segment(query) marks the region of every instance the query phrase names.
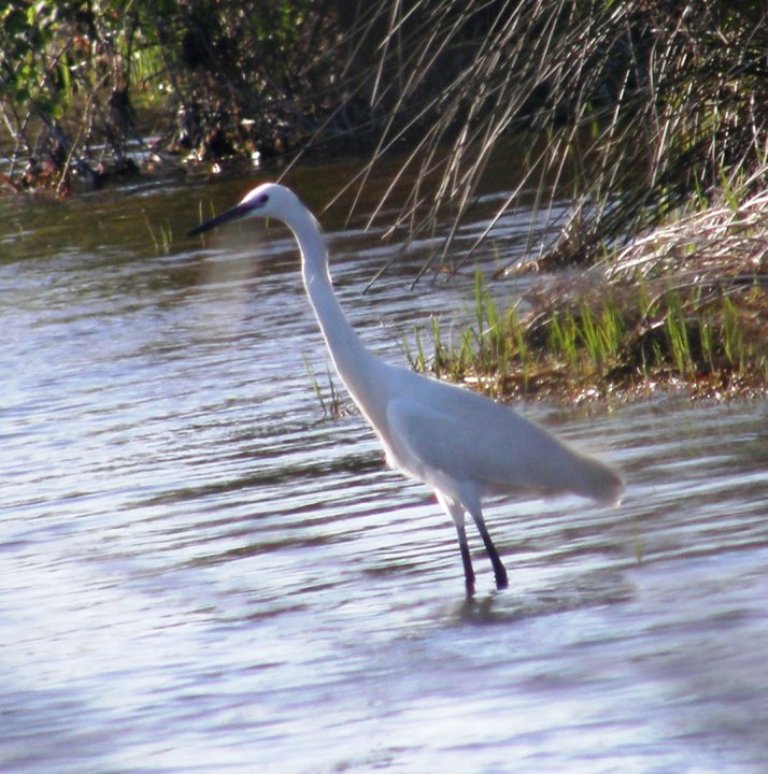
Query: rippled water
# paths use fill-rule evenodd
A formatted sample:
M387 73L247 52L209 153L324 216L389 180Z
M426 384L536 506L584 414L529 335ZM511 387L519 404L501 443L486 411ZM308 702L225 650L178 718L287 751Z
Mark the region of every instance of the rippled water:
M489 527L510 571L510 589L496 594L491 569L473 533L479 594L475 604L464 603L461 565L454 529L425 489L384 468L378 447L357 413L327 419L312 391L305 359L328 397L325 353L299 282L294 246L282 229L238 228L205 243L181 238L212 196L220 208L233 201L245 186L201 184L120 191L67 203L1 201L0 368L2 372L0 566L0 769L23 772L202 771L461 771L674 772L765 771L768 754L768 519L768 408L764 401L721 405L659 399L612 410L527 406L522 410L622 468L629 483L625 503L613 511L576 500L501 500L488 508ZM401 337L433 310L460 317L471 305L471 277L430 292L409 290L402 276L387 276L365 296L360 291L388 251L376 238L330 221L338 293L367 342L390 360L402 360ZM164 255L162 231L174 236Z

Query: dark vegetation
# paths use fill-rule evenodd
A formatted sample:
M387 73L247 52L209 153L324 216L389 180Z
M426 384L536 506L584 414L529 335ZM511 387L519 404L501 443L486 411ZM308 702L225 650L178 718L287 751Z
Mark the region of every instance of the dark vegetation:
M1 179L6 191L51 190L61 195L127 175L174 173L190 162L357 153L369 161L345 187L357 194L395 150L401 161L371 218L388 217L392 233L445 237L423 270L453 271L472 260L473 249L458 251L453 240L496 153L512 137L527 151L519 183L499 208L499 217L526 191L556 240L535 239L530 262L543 274L513 311L486 310L460 343L445 345L433 329L433 353L421 357L423 367L494 385L499 392L560 390L606 392L680 382L711 395L759 389L765 382L766 189L768 134L768 13L762 1L667 2L660 0L476 0L464 3L427 0L210 2L199 0L55 2L0 3L0 148L4 156ZM569 199L567 214L554 203Z
M110 177L162 171L184 159L218 159L255 154L280 154L300 146L316 130L325 103L336 100L330 87L340 74L327 66L335 35L331 2L265 0L253 8L251 3L163 0L65 2L45 1L34 3L6 1L0 11L0 116L9 163L3 180L12 189L47 188L66 194L74 185L99 186Z

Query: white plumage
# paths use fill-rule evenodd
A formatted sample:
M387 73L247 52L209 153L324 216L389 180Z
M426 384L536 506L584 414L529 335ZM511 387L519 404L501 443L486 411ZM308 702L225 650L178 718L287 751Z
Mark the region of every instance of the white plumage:
M507 587L507 574L484 524L481 502L485 496L521 491L547 495L571 493L609 504L617 504L624 488L621 479L607 466L570 448L544 429L506 407L474 393L381 361L366 349L347 320L332 289L325 242L315 218L290 190L278 184L264 184L249 192L238 205L192 230L195 235L232 220L248 217L275 218L285 223L296 237L301 253L304 285L337 370L348 391L380 439L389 465L430 486L456 525L463 562L467 596L474 594L475 580L464 526L465 514L469 512L478 528L494 568L497 588Z

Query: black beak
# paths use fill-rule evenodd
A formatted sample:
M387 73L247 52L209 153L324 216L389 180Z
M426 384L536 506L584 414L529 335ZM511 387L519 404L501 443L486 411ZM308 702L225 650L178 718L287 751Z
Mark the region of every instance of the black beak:
M194 236L208 231L226 223L243 217L253 206L249 203L241 203L202 223L188 232L188 236Z

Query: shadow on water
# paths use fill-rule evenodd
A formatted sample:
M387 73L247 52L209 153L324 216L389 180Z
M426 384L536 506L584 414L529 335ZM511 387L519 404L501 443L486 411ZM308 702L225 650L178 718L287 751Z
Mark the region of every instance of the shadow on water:
M456 623L478 625L509 625L526 618L537 618L595 606L615 605L629 601L633 594L633 587L618 570L606 569L587 573L576 578L562 578L548 588L539 588L524 597L515 594L514 588L499 592L492 592L480 599L464 600L456 605L454 614Z
M33 690L6 680L0 698L0 715L3 719L3 729L0 741L0 758L6 771L50 769L53 761L60 770L72 770L81 765L83 760L98 761L106 758L111 744L108 733L100 733L84 723L72 724L72 718L87 718L98 727L98 720L93 718L87 697L77 698L77 691L38 687Z

